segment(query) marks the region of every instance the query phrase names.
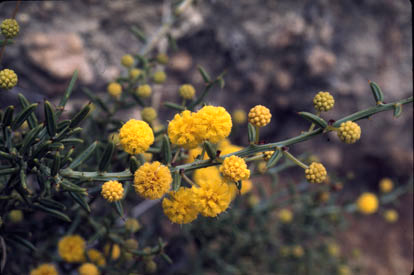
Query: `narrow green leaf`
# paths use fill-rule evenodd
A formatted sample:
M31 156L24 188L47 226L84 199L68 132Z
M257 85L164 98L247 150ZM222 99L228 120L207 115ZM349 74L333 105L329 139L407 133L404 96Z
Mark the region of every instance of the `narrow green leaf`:
M51 105L49 101L45 100L44 104L45 122L46 126L49 136L53 138L56 134L57 130L57 125L55 111L53 110Z
M37 209L42 211L50 215L67 222L71 222L71 219L65 214L57 210L53 209L50 208L42 205L38 203L33 203L33 206Z
M12 161L10 160L14 160L14 158L11 154L1 151L0 152L0 159Z
M95 141L86 149L78 156L75 158L69 166L70 169L73 169L77 167L83 163L83 162L89 158L95 149L97 145L97 141Z
M111 141L109 141L101 158L99 165L99 171L106 171L111 161L113 153L115 148L115 144Z
M162 252L161 256L167 263L172 264L173 264L173 261L172 260L167 254L163 253Z
M327 122L318 116L314 114L307 112L299 112L298 114L307 120L317 125L323 129L327 127L328 126Z
M111 113L108 106L98 97L94 95L92 91L91 91L87 88L83 87L82 90L89 98L95 105L99 107L107 113L109 114Z
M0 176L6 175L13 174L19 171L19 168L17 167L11 167L13 168L8 168L0 169Z
M164 164L168 164L171 162L172 156L171 148L169 139L167 135L163 135L162 139L161 152L162 157L163 161Z
M17 235L13 235L8 237L17 243L18 243L22 245L30 250L34 252L37 252L37 248L29 241Z
M183 106L170 102L164 102L164 106L169 108L173 108L172 109L180 111L180 112L185 110L186 108Z
M383 102L384 98L383 93L379 86L374 82L369 82L370 87L374 97L376 104L379 104Z
M20 151L21 154L25 154L30 145L32 144L40 131L43 128L43 124L39 124L39 125L29 131L24 138L22 142L22 145L19 151Z
M84 142L84 140L79 138L65 138L67 139L63 139L59 141L64 145L68 146L69 145L74 145L83 144Z
M205 151L211 160L212 160L216 159L217 155L217 152L213 145L208 141L205 141L203 144Z
M397 118L401 115L402 111L402 105L397 103L397 104L394 105L394 113L393 113L395 118Z
M27 119L30 129L31 129L35 128L38 124L38 121L36 116L34 112L33 112L29 115L28 120ZM30 103L27 99L23 94L19 93L18 95L18 99L22 107L23 108L24 108L30 105Z
M124 214L122 203L122 201L116 201L115 203L114 201L115 208L118 215L122 218L123 218Z
M81 195L77 193L73 192L68 192L69 194L72 198L75 201L88 213L92 212L84 196Z
M18 113L16 117L11 124L11 127L13 130L17 130L24 122L29 116L30 114L34 112L38 105L37 102L26 107L21 111Z
M283 155L281 151L282 150L277 149L272 155L268 161L267 160L266 168L269 168L275 166L280 159Z
M251 144L255 143L256 139L256 131L255 126L250 123L248 123L248 139L250 144Z
M3 123L4 126L8 126L12 123L13 117L13 115L15 107L11 105L7 107L4 114L2 123Z
M58 123L57 124L57 132L61 132L64 129L68 127L71 122L71 120L67 119L68 120L63 120Z
M138 27L134 26L133 25L130 29L130 30L141 42L146 43L147 40L145 35L144 32L141 31Z
M61 211L65 211L67 209L65 205L64 204L49 198L40 198L37 202L44 206L48 208L52 208Z
M61 109L57 111L56 116L59 117L63 111L64 108L72 92L78 76L78 72L76 69L73 74L70 82L59 104L59 106Z
M210 83L211 79L209 75L202 66L198 66L198 69L203 79L206 84L209 83Z
M27 163L24 162L20 170L19 177L20 175L20 184L21 186L24 191L30 194L32 193L30 189L28 188L27 184L26 173L27 167Z
M140 161L138 160L137 159L135 156L131 156L130 158L129 165L130 171L133 175L135 172L141 165Z
M179 187L180 189L182 178L179 172L180 171L176 171L174 174L173 179L173 191L178 191Z
M69 149L68 153L66 154L61 162L61 167L63 167L70 161L71 157L71 156L73 153L75 149L74 148L70 148L72 149Z
M91 109L91 103L89 103L83 107L74 117L71 121L69 125L69 128L74 128L78 126L87 116L90 113Z
M55 153L51 169L51 175L52 177L56 176L59 171L61 162L60 154L59 151Z
M48 151L48 148L52 143L51 139L46 141L40 144L38 144L36 149L33 154L33 158L37 158L39 159L43 157Z
M68 191L80 193L87 194L87 189L79 186L65 179L59 183L63 190Z

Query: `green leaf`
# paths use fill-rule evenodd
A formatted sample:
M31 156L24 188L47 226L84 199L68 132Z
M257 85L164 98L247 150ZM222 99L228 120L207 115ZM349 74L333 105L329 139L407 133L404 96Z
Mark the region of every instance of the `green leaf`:
M209 75L202 66L198 66L198 69L203 79L206 84L209 83L210 83L211 79Z
M269 168L275 166L280 159L283 155L281 151L282 150L277 149L272 155L268 161L267 160L266 168Z
M307 112L299 112L298 114L307 120L317 125L323 129L327 127L328 126L327 122L318 116L314 114Z
M8 168L0 169L0 176L6 175L13 174L19 171L19 168L17 167L11 167L13 168Z
M56 176L59 171L61 163L61 160L59 151L55 153L51 169L51 175L52 177Z
M145 35L144 32L141 31L138 27L134 26L133 25L130 29L130 30L141 42L146 43L147 40Z
M78 126L87 116L90 113L91 109L91 103L89 103L83 107L74 117L71 121L69 125L69 128L74 128Z
M60 142L64 145L68 146L69 145L74 145L83 144L84 142L85 141L79 138L65 138L67 139L62 139Z
M80 193L87 194L87 189L79 186L65 179L64 179L59 183L60 185L60 187L66 191L68 191Z
M72 92L78 76L78 72L76 69L73 74L70 82L58 106L60 107L60 110L57 111L56 116L59 117L62 113L65 106Z
M395 118L397 118L401 115L402 111L402 105L397 103L397 104L394 105L394 112L393 114Z
M130 171L133 175L137 169L141 166L141 164L137 159L135 156L131 156L130 158L129 165Z
M171 162L172 156L170 143L169 139L167 135L163 135L162 140L161 150L161 154L163 159L163 163L165 164L169 164Z
M82 90L96 106L98 106L107 113L109 114L111 113L107 105L98 97L94 95L92 91L91 91L87 88L83 87Z
M57 130L57 126L56 117L55 113L49 101L46 100L44 103L45 123L49 136L53 138L56 134Z
M180 189L182 178L179 172L180 171L176 171L174 174L173 179L173 191L178 191L179 187Z
M37 248L29 241L17 235L14 235L7 237L19 244L22 245L30 250L34 252L37 252Z
M49 198L40 198L37 202L44 206L48 208L52 208L57 210L64 211L67 209L65 205L64 204Z
M36 116L34 112L32 112L29 116L27 121L28 121L29 126L32 130L34 128L38 125L38 121ZM30 103L27 99L23 94L19 93L18 95L18 99L23 109L30 105Z
M115 144L111 141L109 141L107 145L99 163L99 171L106 171L111 161L113 153L115 148Z
M250 123L248 123L248 139L250 144L251 144L255 143L256 137L256 131L255 126Z
M172 109L180 111L180 112L185 110L186 108L183 106L170 102L164 102L164 106L169 108L173 108Z
M53 209L50 208L42 205L38 203L33 203L34 208L35 208L44 212L48 214L49 215L53 216L66 222L71 222L71 219L65 214L57 210Z
M97 141L95 141L86 149L78 156L75 158L69 166L70 169L73 169L79 166L80 165L89 158L95 149L97 145Z
M115 209L118 215L122 218L123 218L124 214L122 203L121 201L116 201L115 203L114 201Z
M21 154L25 154L30 145L34 142L41 129L43 128L43 124L39 124L39 125L29 131L24 138L22 142L22 145L19 151L20 151Z
M91 210L85 198L85 197L80 194L73 192L68 192L69 194L73 199L75 201L88 213L92 212L91 211Z
M217 155L217 152L213 145L208 141L205 141L203 144L205 151L211 160L212 160L216 159Z
M8 106L5 111L2 122L4 126L9 126L11 123L13 119L13 115L15 107L11 105L12 106Z
M383 93L379 86L374 82L369 82L370 87L374 97L376 104L381 104L383 102L384 98Z
M26 107L21 111L18 113L16 117L13 121L11 125L11 128L14 130L18 129L24 122L29 116L30 114L34 112L38 105L37 102Z

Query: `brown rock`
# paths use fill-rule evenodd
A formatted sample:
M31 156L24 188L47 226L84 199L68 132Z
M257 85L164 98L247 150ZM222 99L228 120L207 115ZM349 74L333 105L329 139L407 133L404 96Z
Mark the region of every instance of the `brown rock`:
M336 63L336 59L335 55L331 52L319 46L317 46L313 48L308 56L306 61L308 65L310 70L310 74L313 76L321 75L329 71Z

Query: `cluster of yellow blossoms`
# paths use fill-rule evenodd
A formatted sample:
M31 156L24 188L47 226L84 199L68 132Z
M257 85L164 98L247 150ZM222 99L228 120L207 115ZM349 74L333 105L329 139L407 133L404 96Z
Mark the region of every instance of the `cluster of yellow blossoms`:
M126 152L130 154L135 154L144 153L150 146L154 141L154 135L152 130L150 126L146 122L134 119L130 119L127 123L124 124L120 130L119 137L121 145Z
M14 19L4 19L0 25L0 31L3 36L7 39L11 39L16 37L19 33L20 29L18 22ZM3 89L8 90L12 88L17 85L18 79L17 75L13 70L9 69L5 68L7 69L0 70L0 89Z

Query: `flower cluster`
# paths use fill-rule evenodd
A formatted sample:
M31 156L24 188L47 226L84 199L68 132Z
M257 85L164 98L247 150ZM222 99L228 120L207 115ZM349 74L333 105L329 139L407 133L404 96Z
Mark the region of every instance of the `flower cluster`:
M237 156L233 155L229 157L224 159L223 163L220 167L220 171L225 178L227 179L235 182L248 179L250 175L250 171L247 167L246 162L241 158Z
M248 114L249 122L253 125L257 127L263 127L270 123L270 121L272 116L269 109L264 106L260 105L257 105L251 109Z
M122 184L117 181L107 181L102 185L101 194L108 202L113 202L118 201L122 199L124 193L124 189L122 185Z
M193 98L195 94L195 90L193 86L190 84L184 84L179 88L179 92L180 96L184 99L188 99L188 100Z
M379 205L378 199L375 194L366 192L367 193L364 193L358 198L357 203L358 210L363 214L372 214L376 212L378 208L378 203Z
M328 111L334 107L335 100L334 99L332 95L328 92L320 92L314 97L313 102L314 106L317 111L321 112L326 111L324 112Z
M152 130L150 126L146 122L133 119L131 119L126 123L124 124L120 130L119 134L120 142L123 148L127 153L132 154L136 154L145 152L150 146L154 141L154 135Z
M122 87L119 83L115 82L112 82L108 84L107 89L108 93L112 96L116 98L120 97L120 96L122 93Z
M0 71L0 88L8 90L12 88L17 85L18 79L18 78L16 74L13 70L9 69L4 69Z
M81 265L78 270L79 271L79 275L98 275L100 274L99 270L97 266L91 263L85 263Z
M327 172L325 168L321 163L313 162L305 171L306 179L311 183L320 183L324 181L327 177Z
M74 263L81 262L85 259L84 255L86 244L85 240L81 237L78 235L70 235L63 237L58 243L58 252L61 258L65 261L69 263Z
M158 199L162 197L166 192L168 192L171 186L172 180L171 174L168 168L157 161L150 163L146 163L138 168L135 172L134 177L134 187L136 192L141 196L148 199Z
M190 188L180 187L178 191L173 191L169 192L167 197L163 199L162 206L165 214L172 222L180 224L184 224L189 223L196 219L198 215L198 209L194 206L196 198L194 193Z
M360 126L356 123L351 121L348 121L341 123L338 129L337 133L340 140L346 143L350 144L354 143L360 139L361 134L361 130Z
M41 264L36 268L32 270L31 269L30 275L58 275L58 271L56 269L54 265L50 264Z
M20 28L18 22L14 19L7 19L3 20L0 26L1 33L7 38L9 39L13 38L17 36L20 30Z

